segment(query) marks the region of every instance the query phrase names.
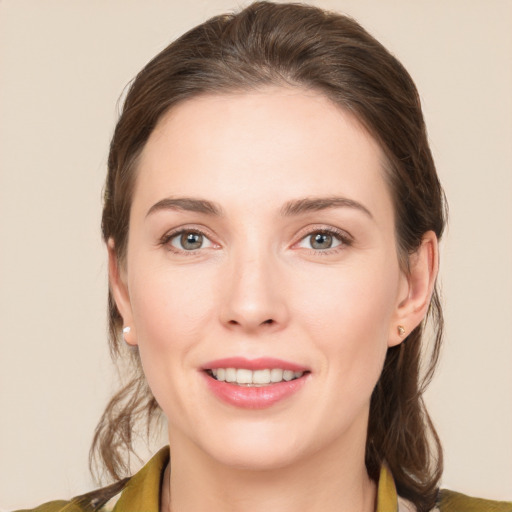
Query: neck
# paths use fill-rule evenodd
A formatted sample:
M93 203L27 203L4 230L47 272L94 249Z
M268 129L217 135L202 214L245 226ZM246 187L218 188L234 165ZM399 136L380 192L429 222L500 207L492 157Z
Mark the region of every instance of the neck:
M188 446L182 441L172 445L180 448L171 452L172 466L171 472L166 471L162 500L161 512L195 512L199 510L214 510L236 512L258 512L262 510L273 512L375 512L376 485L368 476L364 462L364 441L357 446L333 446L325 453L315 453L288 466L265 470L252 470L229 467L210 458L194 446Z

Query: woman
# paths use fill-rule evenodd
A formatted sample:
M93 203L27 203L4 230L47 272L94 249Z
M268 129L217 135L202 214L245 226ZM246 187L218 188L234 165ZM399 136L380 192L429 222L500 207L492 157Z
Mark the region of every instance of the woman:
M111 143L102 227L109 254L111 343L115 354L126 341L137 372L132 381L112 399L99 425L93 447L112 477L124 477L135 419L145 416L149 421L161 410L167 419L173 466L165 448L137 475L69 502L43 506L42 510L97 510L117 500L116 510L276 510L300 509L309 510L512 510L512 504L475 500L437 488L442 469L442 449L422 401L422 392L435 367L441 341L442 317L435 285L438 267L438 242L445 226L443 195L429 149L417 92L407 72L384 48L351 19L304 6L255 3L234 16L217 17L190 31L151 61L133 82ZM419 374L424 318L430 313L436 340L423 382Z

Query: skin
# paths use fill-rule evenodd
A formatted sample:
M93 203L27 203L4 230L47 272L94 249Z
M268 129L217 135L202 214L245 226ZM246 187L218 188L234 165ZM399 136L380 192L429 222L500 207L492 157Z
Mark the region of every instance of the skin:
M162 492L162 509L177 512L204 510L339 511L374 510L376 487L365 472L364 455L370 396L382 370L387 348L400 343L425 316L437 271L437 241L433 232L426 233L418 252L410 257L410 272L404 273L400 267L396 247L393 205L383 174L384 157L380 147L353 117L316 92L286 88L270 88L256 92L200 97L182 103L166 114L150 137L140 159L131 212L127 255L119 266L112 240L109 244L111 286L124 322L132 328L125 341L138 347L148 383L168 419L169 440L172 452L172 479L167 471ZM224 403L208 390L200 368L208 361L231 356L279 358L302 365L310 371L302 388L290 397L262 410L243 409ZM214 202L221 214L153 206L168 198L191 198ZM340 197L345 203L283 215L283 209L294 200ZM202 231L204 244L190 252L179 243L182 230ZM332 232L332 248L312 247L312 234ZM406 336L399 336L397 325L405 326Z

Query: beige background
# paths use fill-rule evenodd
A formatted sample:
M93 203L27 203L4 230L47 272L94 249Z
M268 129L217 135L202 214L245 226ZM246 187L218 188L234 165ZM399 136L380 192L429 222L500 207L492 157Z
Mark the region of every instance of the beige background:
M93 428L116 380L106 349L105 320L106 267L99 227L101 195L109 139L116 117L116 101L124 86L146 61L179 34L209 16L237 6L234 0L186 1L164 0L0 0L0 501L0 507L8 509L84 492L93 486L87 471L87 454ZM313 3L352 14L400 58L416 80L422 96L432 147L451 206L451 221L442 252L442 279L447 313L447 335L441 368L426 398L445 445L446 463L444 485L470 494L512 499L512 1L501 0L327 0Z

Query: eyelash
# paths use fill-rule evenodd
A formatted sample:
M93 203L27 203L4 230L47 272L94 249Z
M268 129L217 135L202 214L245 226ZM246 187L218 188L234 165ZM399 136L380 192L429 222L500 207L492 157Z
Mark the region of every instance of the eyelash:
M294 244L294 248L302 242L318 234L331 236L339 242L337 246L325 249L304 248L310 253L315 256L324 256L337 253L353 245L354 240L347 232L333 227L328 227L328 228L319 226L313 229L309 228L307 232L301 237L299 241Z
M315 235L320 234L330 236L337 240L340 243L334 247L323 249L305 248L311 255L323 256L336 253L353 244L353 239L348 233L339 229L331 227L327 228L321 227L311 229L310 227L307 232L301 236L298 242L294 243L292 247L296 247L302 242ZM210 242L210 244L214 245L209 236L205 231L197 228L180 228L163 235L159 241L159 245L167 247L172 252L177 254L191 256L197 254L203 247L193 250L178 249L171 244L172 240L185 234L196 234L200 235Z
M176 238L185 234L195 234L200 235L210 242L213 246L213 242L211 242L210 237L206 232L200 229L196 228L180 228L170 232L163 235L159 241L159 246L165 246L168 250L177 254L188 256L192 256L204 248L200 248L195 250L189 250L181 249L174 247L171 243L172 240Z

